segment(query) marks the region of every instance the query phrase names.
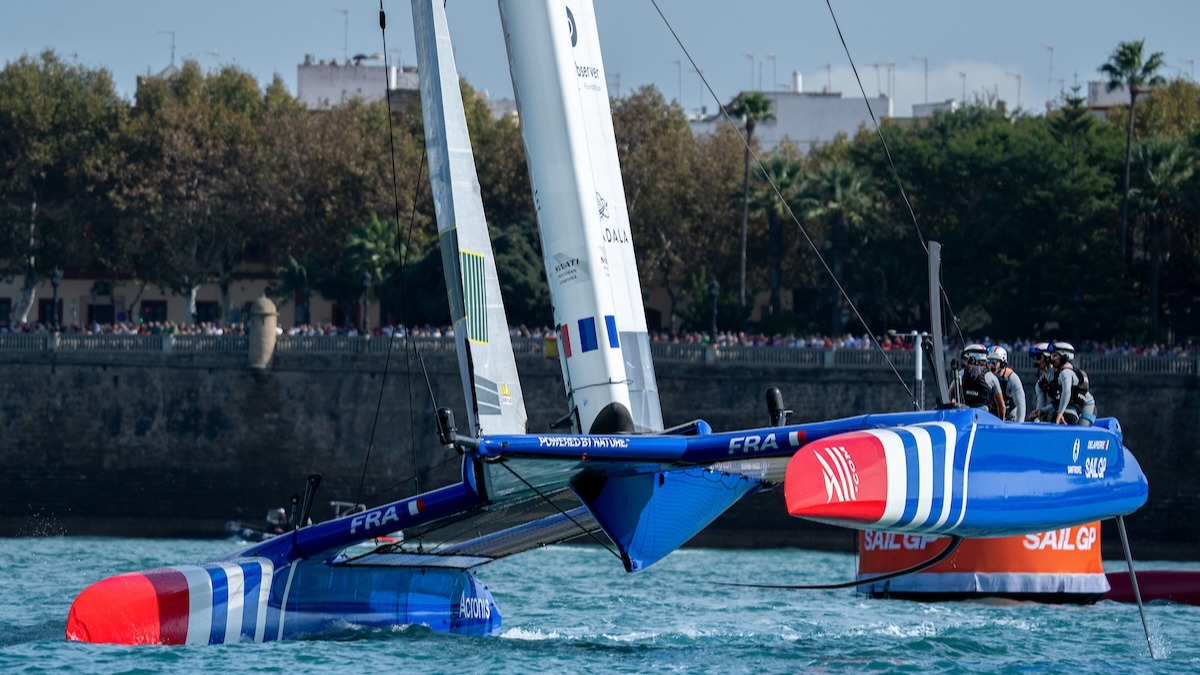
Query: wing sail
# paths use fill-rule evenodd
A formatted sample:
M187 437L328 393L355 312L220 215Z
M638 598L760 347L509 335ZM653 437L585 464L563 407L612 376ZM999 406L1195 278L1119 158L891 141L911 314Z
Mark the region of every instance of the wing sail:
M414 28L420 67L421 99L429 167L449 299L471 433L525 433L527 417L513 353L481 196L443 4L435 0L414 0L413 5Z

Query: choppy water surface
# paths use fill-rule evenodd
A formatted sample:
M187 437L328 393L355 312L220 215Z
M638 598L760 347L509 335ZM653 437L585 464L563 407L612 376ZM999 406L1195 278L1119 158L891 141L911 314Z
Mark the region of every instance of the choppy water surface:
M1149 604L1147 615L1158 660L1151 661L1136 608L1132 605L1051 606L1031 603L959 602L929 604L863 598L850 591L776 591L720 585L724 582L794 584L841 581L853 575L854 556L795 550L734 551L691 549L676 552L644 573L626 574L612 554L597 547L556 547L530 552L481 568L477 575L489 585L505 619L500 638L467 638L443 635L418 627L390 630L349 630L338 639L245 645L190 647L117 647L64 642L64 626L71 600L88 584L115 573L203 560L235 549L232 542L82 538L0 539L0 672L149 672L164 671L391 672L909 672L932 673L985 672L1200 672L1200 608L1166 604ZM1200 564L1139 564L1143 568L1200 568Z

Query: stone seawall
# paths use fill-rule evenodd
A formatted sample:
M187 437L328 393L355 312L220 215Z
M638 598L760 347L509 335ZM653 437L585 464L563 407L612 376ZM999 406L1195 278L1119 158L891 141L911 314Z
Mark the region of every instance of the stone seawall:
M260 520L269 508L286 505L312 472L324 475L314 515L327 518L329 499L378 503L456 481L459 456L437 446L433 404L462 411L463 403L454 355L276 353L267 370L248 369L245 353L0 351L0 535L85 534L132 536L221 536L226 519ZM1200 551L1200 495L1193 485L1200 425L1195 375L1103 375L1094 384L1102 415L1116 416L1151 483L1149 504L1127 520L1135 555L1141 558L1195 558ZM671 363L656 366L667 425L701 418L718 430L768 424L763 395L767 386L779 386L796 422L910 409L908 394L889 370L875 369L780 368ZM853 550L848 532L798 521L785 515L778 489L747 499L693 541L712 546L804 546ZM556 361L531 356L518 359L532 430L545 430L565 412L560 372ZM1115 556L1115 527L1106 528L1106 552Z

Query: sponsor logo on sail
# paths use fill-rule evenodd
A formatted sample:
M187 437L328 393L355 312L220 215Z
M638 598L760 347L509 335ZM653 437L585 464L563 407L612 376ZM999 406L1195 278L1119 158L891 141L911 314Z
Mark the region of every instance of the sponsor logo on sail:
M814 456L821 465L823 478L827 494L827 503L831 503L836 498L838 502L856 501L860 479L853 461L843 446L833 446L814 451Z
M568 24L571 40L572 47L577 46L577 37L578 39L576 24L573 14L568 6L566 9Z

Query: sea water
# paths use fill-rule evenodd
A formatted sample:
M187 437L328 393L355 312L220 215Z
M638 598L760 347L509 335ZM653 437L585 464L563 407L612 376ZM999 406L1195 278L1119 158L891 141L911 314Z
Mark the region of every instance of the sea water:
M480 568L476 574L488 585L504 616L500 637L470 638L438 634L418 626L390 629L348 629L331 639L217 646L132 647L65 642L65 622L72 599L88 584L116 573L199 561L235 550L236 542L58 537L0 539L0 672L280 672L551 673L666 672L708 673L877 672L949 673L972 672L1063 673L1200 672L1200 608L1157 602L1145 607L1155 657L1152 661L1136 605L1107 602L1083 606L973 601L934 603L867 599L849 590L769 590L728 584L825 584L853 578L855 556L793 549L757 550L683 549L641 573L627 574L611 552L598 546L556 546L524 553ZM1139 567L1200 569L1196 563L1140 563Z

